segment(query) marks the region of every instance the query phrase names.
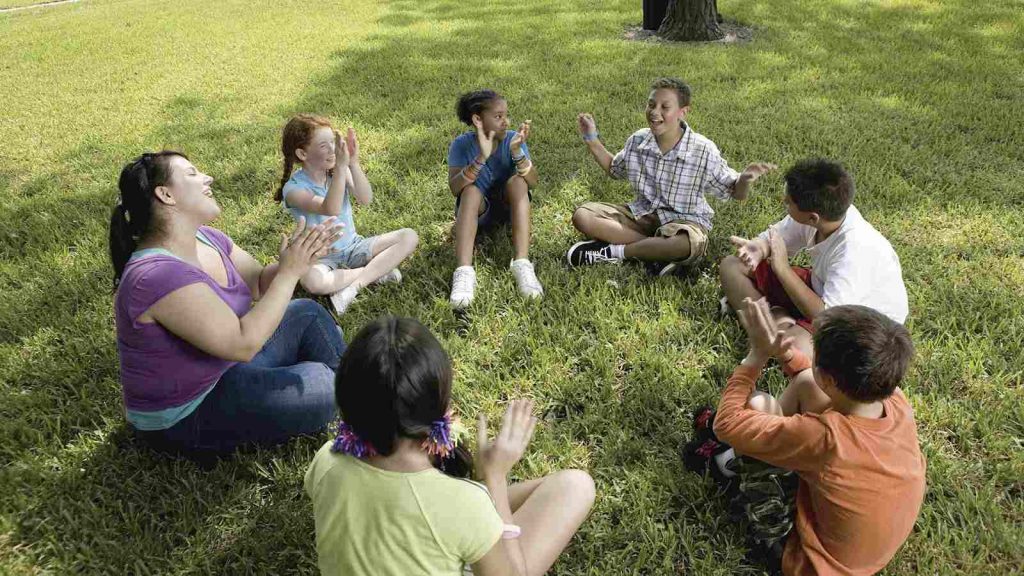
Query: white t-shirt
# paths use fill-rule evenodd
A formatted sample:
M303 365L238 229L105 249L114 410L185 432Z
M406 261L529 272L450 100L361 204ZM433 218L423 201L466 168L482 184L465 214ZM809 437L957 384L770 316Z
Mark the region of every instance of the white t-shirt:
M896 322L903 323L908 313L908 300L899 259L889 242L851 205L840 228L822 242L814 244L815 228L798 223L788 216L775 225L781 234L791 258L802 250L808 251L812 265L812 289L823 301L826 308L841 305L863 305L879 311ZM768 230L758 236L767 239Z

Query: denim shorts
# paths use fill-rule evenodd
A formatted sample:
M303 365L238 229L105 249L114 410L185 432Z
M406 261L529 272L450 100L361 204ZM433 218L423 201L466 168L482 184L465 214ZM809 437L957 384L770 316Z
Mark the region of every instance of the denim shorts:
M354 240L343 249L341 251L329 254L318 261L318 264L325 266L331 271L339 269L351 269L364 267L368 264L372 257L372 252L377 236L366 238L355 234Z

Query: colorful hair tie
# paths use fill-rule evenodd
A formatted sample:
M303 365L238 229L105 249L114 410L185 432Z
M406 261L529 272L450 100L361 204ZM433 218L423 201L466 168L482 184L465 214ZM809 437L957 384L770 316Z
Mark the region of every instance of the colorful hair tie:
M458 417L449 410L442 418L433 422L429 434L423 441L421 446L427 453L433 456L439 456L442 460L448 458L459 444L460 438L464 430Z
M337 434L331 448L331 452L347 454L362 459L368 457L376 456L377 453L372 444L360 438L349 425L339 419L337 429Z

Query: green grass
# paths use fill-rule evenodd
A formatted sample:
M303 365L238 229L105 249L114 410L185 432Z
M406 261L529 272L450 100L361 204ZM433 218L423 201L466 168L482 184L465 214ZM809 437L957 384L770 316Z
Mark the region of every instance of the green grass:
M276 141L286 116L302 110L322 113L359 130L376 201L356 215L363 234L410 226L421 232L421 247L407 268L407 281L363 299L340 322L348 335L384 312L417 316L437 333L455 359L457 407L463 414L496 413L507 396L535 397L545 417L529 456L516 471L522 478L569 466L589 468L599 485L596 509L554 572L564 574L756 574L743 560L742 535L723 519L723 503L701 479L683 472L674 450L688 434L688 410L716 397L745 344L735 323L717 319L717 259L728 253L727 235L755 233L782 215L780 177L767 177L746 204L719 205L709 262L683 279L648 279L633 267L568 271L561 254L576 237L567 221L574 205L590 198L622 200L629 190L601 175L574 133L575 112L591 110L611 147L641 125L646 85L660 74L684 76L696 88L691 125L714 140L736 168L756 159L787 165L810 154L843 160L859 182L858 207L893 243L903 262L911 307L909 326L920 353L904 386L916 410L930 487L915 531L887 570L888 574L1019 573L1024 552L1024 351L1024 192L1024 15L1017 1L721 0L722 12L756 28L753 43L738 45L670 45L622 41L624 27L640 22L640 0L528 0L468 4L451 0L418 0L273 3L123 0L0 14L0 492L0 573L308 573L315 565L311 508L300 489L303 470L324 437L241 455L208 471L153 455L132 443L123 423L105 237L120 166L143 149L179 147L212 176L224 213L217 224L258 257L269 259L289 220L269 198L280 175ZM501 233L478 250L479 294L470 317L458 320L448 309L452 208L443 165L447 144L461 129L451 110L460 91L487 85L507 94L514 118L534 120L531 147L543 180L535 195L533 254L548 297L538 305L520 302L507 269L510 241Z
M55 2L60 0L0 0L0 9L16 8L20 8L32 6L36 6Z

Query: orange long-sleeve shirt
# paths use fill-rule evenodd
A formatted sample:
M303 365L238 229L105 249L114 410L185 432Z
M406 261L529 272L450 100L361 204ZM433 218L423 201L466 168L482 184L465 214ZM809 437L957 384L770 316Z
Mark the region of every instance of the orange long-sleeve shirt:
M900 389L883 401L884 415L878 419L851 416L828 410L821 414L804 414L787 417L775 416L747 408L748 397L754 389L759 371L742 365L736 368L723 393L715 419L715 433L738 452L774 465L796 471L799 476L795 529L788 538L783 559L783 572L788 575L871 575L885 567L909 535L919 512L925 489L925 459L920 451L912 409ZM810 365L804 357L795 362Z

